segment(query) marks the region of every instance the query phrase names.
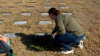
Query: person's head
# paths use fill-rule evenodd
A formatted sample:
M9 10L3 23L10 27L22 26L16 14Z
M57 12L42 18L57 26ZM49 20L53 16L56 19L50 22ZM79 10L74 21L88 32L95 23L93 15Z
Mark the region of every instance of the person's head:
M55 8L51 8L51 10L50 8L48 12L50 17L53 21L56 17L56 16L60 14L60 11Z

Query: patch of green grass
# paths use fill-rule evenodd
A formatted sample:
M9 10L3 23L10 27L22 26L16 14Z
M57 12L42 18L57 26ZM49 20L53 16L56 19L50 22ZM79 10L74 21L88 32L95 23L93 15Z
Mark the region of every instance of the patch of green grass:
M41 46L36 46L31 44L29 50L36 49L40 51L44 51L48 49Z
M14 53L15 56L18 54L16 53Z

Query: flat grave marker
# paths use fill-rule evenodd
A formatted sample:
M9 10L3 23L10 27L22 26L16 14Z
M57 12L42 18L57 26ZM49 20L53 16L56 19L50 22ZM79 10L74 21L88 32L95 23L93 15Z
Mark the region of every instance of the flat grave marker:
M17 36L17 34L15 33L4 33L3 36L5 37L12 38L16 38Z
M62 6L59 8L64 9L68 9L70 8L66 6Z
M15 21L13 25L23 25L27 23L27 21Z
M39 25L48 24L52 24L52 21L39 21Z
M73 15L72 13L62 13L62 14Z
M20 15L31 15L31 13L23 13Z
M44 35L44 33L37 33L34 35Z
M17 7L10 7L10 9L17 9Z
M46 2L43 4L51 4L51 2Z
M28 7L26 8L28 9L34 9L34 7L30 6Z
M34 38L36 38L36 35L40 36L44 36L46 34L42 33L36 33Z
M58 4L68 4L65 2L61 2Z
M50 15L47 13L42 13L41 15L45 16L43 15Z
M11 15L11 13L1 13L1 15Z
M48 6L44 7L42 8L44 9L50 9L52 7L46 7Z

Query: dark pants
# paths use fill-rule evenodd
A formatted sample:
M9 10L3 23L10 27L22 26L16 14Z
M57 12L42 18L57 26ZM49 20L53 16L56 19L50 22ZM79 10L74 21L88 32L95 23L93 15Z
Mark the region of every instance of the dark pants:
M66 48L65 49L70 51L71 49L72 51L71 46L75 45L79 45L80 40L82 40L84 36L85 35L83 35L79 37L77 37L73 35L70 33L66 32L64 35L60 35L59 37L59 35L55 35L55 41L62 46Z
M2 41L1 41L4 45L5 46L9 49L12 49L10 46ZM0 47L0 53L5 53L3 49Z

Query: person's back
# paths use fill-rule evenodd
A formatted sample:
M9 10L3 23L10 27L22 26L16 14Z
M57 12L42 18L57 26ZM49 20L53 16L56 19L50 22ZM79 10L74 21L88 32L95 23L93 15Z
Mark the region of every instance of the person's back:
M59 14L56 19L57 20L62 20L66 31L71 33L76 36L80 36L84 34L84 30L83 29L80 25L72 16L64 14ZM58 23L60 23L59 21ZM61 24L60 26L62 26Z

